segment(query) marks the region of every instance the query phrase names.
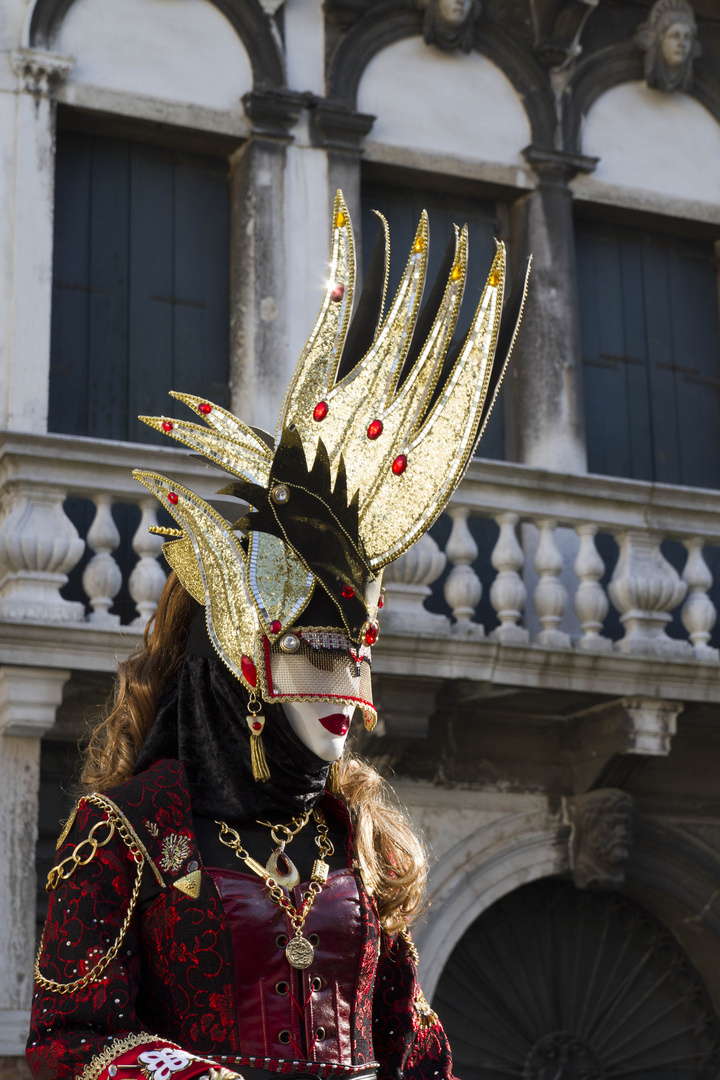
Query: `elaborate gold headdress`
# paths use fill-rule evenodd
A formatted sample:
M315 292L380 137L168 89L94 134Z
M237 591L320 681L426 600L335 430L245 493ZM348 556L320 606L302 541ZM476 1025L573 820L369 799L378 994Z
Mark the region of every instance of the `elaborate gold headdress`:
M164 417L140 418L237 477L222 493L235 495L254 509L232 525L193 492L160 475L137 470L134 475L153 492L181 526L162 550L187 590L205 607L208 634L221 659L245 686L269 700L357 701L369 727L375 723L369 680L370 649L376 639L383 567L407 550L434 522L457 487L487 422L516 335L527 286L526 272L500 330L506 287L506 250L500 242L470 330L458 351L449 352L466 280L468 229L457 230L428 304L420 311L428 254L428 220L423 211L402 280L387 314L383 316L389 262L386 220L380 215L381 228L370 274L352 322L355 268L352 225L340 191L334 204L330 276L318 317L287 390L274 437L247 426L229 412L196 396L173 393L205 422L201 424ZM355 694L333 684L328 665L324 685L322 656L329 649L346 656L352 676L363 676Z

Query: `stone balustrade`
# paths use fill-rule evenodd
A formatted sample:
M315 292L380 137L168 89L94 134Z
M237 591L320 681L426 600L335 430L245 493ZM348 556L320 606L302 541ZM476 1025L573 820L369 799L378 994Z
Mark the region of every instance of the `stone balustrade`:
M547 667L540 655L559 654L593 657L630 657L718 666L718 652L710 642L717 615L707 552L720 545L720 493L604 477L558 474L511 463L476 460L446 511L448 519L443 547L429 534L387 569L383 634L396 637L395 652L410 649L409 637L462 644L461 652L444 650L448 657L480 655L491 645L527 648ZM216 494L224 475L179 449L54 435L5 434L0 442L0 624L39 624L66 628L55 647L61 651L75 628L137 635L154 611L166 574L159 560L162 538L148 532L160 507L130 475L136 465L177 478L234 515L238 507ZM123 574L116 556L121 537L112 510L117 504L134 504L140 517L131 542L137 561ZM84 500L94 507L90 526L82 537L66 512L67 499ZM65 599L60 592L88 549L81 579L85 602ZM111 608L125 583L137 611L123 627ZM474 519L491 523L493 545L479 558ZM673 566L662 549L665 541L679 542L685 561ZM1 629L7 662L14 662L12 634ZM436 584L443 574L444 613ZM439 660L436 675L450 677ZM599 537L614 537L615 544L598 543ZM676 614L672 637L666 628Z
M718 651L709 644L717 613L711 592L714 580L705 553L720 546L720 493L598 476L563 475L510 463L475 460L447 511L453 523L444 551L450 569L444 583L444 596L453 617L443 632L455 639L488 639L502 643L593 654L621 654L662 660L689 660L718 665ZM489 561L477 562L478 547L470 527L473 517L495 522L495 540ZM386 587L388 597L386 623L391 630L403 632L394 622L396 582L403 579L403 560L416 560L417 545L394 565ZM422 625L424 602L420 598L422 585L427 593L445 568L441 557L429 562L424 579L415 576L417 625ZM684 566L676 570L662 550L665 541L679 542L684 548ZM487 632L476 616L481 596L488 595L495 623ZM602 558L596 541L600 534L615 538L613 559ZM620 632L611 638L605 628L611 605L617 614ZM667 634L667 627L675 613L680 614L680 636ZM403 623L414 625L404 597ZM442 636L443 628L435 624L434 632Z
M123 575L116 556L122 537L113 515L114 505L133 505L140 509L140 519L131 541L137 559L126 582L138 615L122 631L142 630L153 613L165 580L165 571L158 560L164 538L147 531L158 522L159 503L130 474L137 466L169 475L221 506L224 500L213 493L223 484L222 474L178 449L54 435L5 434L0 442L0 620L65 626L83 624L93 629L120 630L120 616L110 611L123 585ZM87 534L81 537L66 510L67 500L83 500L94 507ZM60 593L87 550L90 555L81 576L85 602L65 599Z

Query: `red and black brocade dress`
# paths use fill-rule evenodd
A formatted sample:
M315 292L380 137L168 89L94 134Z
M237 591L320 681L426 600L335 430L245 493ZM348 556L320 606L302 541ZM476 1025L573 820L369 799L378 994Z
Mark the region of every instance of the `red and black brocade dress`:
M286 913L268 900L265 882L249 874L203 866L195 835L184 766L177 760L163 760L108 794L80 799L75 820L59 848L57 864L67 859L98 822L114 822L114 832L99 824L93 835L101 844L85 864L63 863L64 877L51 892L48 915L38 966L42 981L36 981L27 1056L36 1080L135 1080L141 1073L151 1080L191 1080L220 1065L235 1072L255 1068L281 1073L303 1072L329 1078L364 1071L376 1064L380 1080L452 1080L451 1054L442 1027L425 1002L417 979L414 949L409 938L380 932L375 905L356 869L333 870L308 915L303 932L317 947L312 967L298 972L286 961L284 947L290 927ZM132 902L144 875L153 875L156 898L144 908ZM77 854L83 860L93 849L87 844ZM297 907L302 887L291 898Z

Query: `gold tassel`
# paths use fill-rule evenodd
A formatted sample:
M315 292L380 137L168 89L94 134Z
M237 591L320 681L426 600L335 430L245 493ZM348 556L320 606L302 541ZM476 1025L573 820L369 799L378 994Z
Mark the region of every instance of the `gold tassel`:
M262 742L262 734L265 724L265 718L260 712L261 707L253 691L248 702L248 714L246 718L251 737L251 761L253 777L256 782L265 782L271 778L265 755ZM257 706L257 711L253 713L253 706Z
M340 782L339 778L340 772L340 760L334 762L330 765L326 787L333 795L338 796L340 795Z

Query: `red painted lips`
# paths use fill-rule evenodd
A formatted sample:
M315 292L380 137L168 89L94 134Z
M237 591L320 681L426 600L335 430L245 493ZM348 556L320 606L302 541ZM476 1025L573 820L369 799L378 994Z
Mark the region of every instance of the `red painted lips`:
M348 717L341 713L335 713L319 719L320 724L333 735L340 736L346 735L349 729L350 721Z

